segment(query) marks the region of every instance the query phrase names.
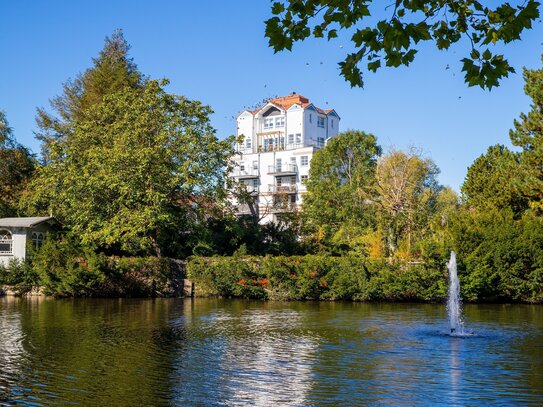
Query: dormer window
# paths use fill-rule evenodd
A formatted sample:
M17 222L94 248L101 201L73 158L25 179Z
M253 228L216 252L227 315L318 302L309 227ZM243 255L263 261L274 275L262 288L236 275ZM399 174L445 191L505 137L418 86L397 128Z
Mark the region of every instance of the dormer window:
M318 127L323 128L325 127L325 122L324 117L320 117L319 115L318 119L317 124Z
M13 252L13 241L11 232L7 230L0 230L0 255L11 255Z

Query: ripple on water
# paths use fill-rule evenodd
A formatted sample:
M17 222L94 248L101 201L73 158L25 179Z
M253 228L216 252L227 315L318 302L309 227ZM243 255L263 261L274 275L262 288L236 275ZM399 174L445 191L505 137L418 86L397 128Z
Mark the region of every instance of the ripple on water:
M473 336L460 338L447 335L444 307L440 305L312 303L275 303L207 300L139 300L11 301L0 299L0 405L205 405L312 405L543 405L543 313L526 306L465 306L466 328L475 332Z

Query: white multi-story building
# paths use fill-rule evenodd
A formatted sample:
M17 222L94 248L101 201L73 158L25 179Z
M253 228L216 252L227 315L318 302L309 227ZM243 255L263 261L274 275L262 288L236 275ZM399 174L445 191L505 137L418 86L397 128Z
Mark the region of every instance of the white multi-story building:
M270 99L265 105L254 111L244 110L237 116L237 135L243 137L243 141L237 147L238 154L236 164L232 177L245 187L251 196L251 204L235 202L238 214L256 214L262 223L280 220L282 214L299 210L306 190L304 183L308 179L310 162L315 152L326 144L327 140L338 134L340 117L333 109L321 109L312 104L306 97L294 93L287 96Z

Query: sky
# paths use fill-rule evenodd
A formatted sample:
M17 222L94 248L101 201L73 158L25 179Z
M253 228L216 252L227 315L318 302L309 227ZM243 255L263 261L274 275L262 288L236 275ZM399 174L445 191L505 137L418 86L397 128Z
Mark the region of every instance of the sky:
M539 22L519 40L502 49L517 72L491 91L468 87L464 82L460 61L467 53L467 44L463 42L446 51L438 51L430 44L420 46L415 62L408 67L381 70L374 74L365 74L365 89L353 88L340 77L337 64L351 48L347 34L333 41L311 40L295 45L292 52L273 53L264 36L265 20L271 16L271 2L266 0L203 0L197 1L175 0L110 0L82 1L40 0L16 1L0 0L0 110L4 111L18 141L39 153L39 142L34 138L36 107L48 107L48 100L61 93L63 83L88 68L103 46L105 37L120 27L131 47L131 55L141 72L153 78L167 78L171 81L167 91L205 102L215 111L211 119L220 139L236 132L235 116L242 110L271 97L297 92L309 98L316 106L335 109L341 117L340 130L355 129L373 133L385 150L415 148L436 162L441 171L438 181L459 191L469 165L493 144L511 145L508 133L519 114L530 109L530 100L523 92L522 67L540 68L543 49L543 25Z

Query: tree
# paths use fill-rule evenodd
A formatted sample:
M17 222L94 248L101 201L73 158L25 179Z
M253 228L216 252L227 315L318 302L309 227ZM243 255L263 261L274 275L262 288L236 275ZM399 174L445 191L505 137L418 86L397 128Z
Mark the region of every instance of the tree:
M16 142L12 130L9 126L4 112L0 111L0 217L10 216L16 214L17 202L26 184L34 171L35 166L35 162L29 150Z
M524 69L525 92L532 100L531 111L527 114L520 114L520 121L514 120L514 129L510 131L510 137L514 145L523 148L520 157L520 164L523 171L522 176L516 180L516 184L521 191L530 201L530 206L538 211L543 211L543 68L534 70Z
M388 253L391 257L396 253L401 239L405 241L407 255L411 253L413 241L417 234L423 231L435 209L437 195L441 188L437 182L436 176L440 172L432 160L423 158L414 149L407 152L393 150L379 159L376 171L376 202L378 209L378 219L386 234Z
M539 16L539 1L527 0L515 7L506 2L500 2L493 7L486 7L481 1L467 0L423 1L397 0L381 6L377 1L367 0L348 1L344 0L281 0L273 2L271 18L266 21L266 35L275 51L291 50L294 43L311 37L332 39L338 37L338 32L345 31L350 34L354 52L347 55L344 61L339 63L342 76L353 86L363 86L361 63L367 63L366 70L375 72L383 65L394 67L410 64L418 51L416 47L420 42L431 41L441 50L445 50L462 39L470 40L471 52L462 59L466 82L470 87L475 85L489 89L498 85L500 80L514 70L502 54L493 54L489 47L501 43L505 44L519 39L524 30L532 28L532 24ZM380 6L384 8L386 18L375 9Z
M133 89L141 89L145 84L146 80L138 70L136 65L128 55L130 47L126 41L121 30L115 30L111 37L106 37L104 47L97 58L93 58L93 67L86 70L83 74L79 74L74 80L68 80L63 86L63 93L49 101L56 115L48 112L44 108L39 108L36 120L40 130L36 137L42 141L42 151L43 159L47 162L50 158L50 145L53 141L69 137L73 132L75 123L78 119L83 118L88 109L97 104L101 103L105 96L116 92L126 87Z
M73 121L71 134L67 137L49 142L51 159L49 164L40 168L31 186L26 205L43 209L50 207L64 224L86 244L132 253L154 252L161 256L171 239L180 238L189 231L198 209L220 205L226 173L229 169L229 158L233 154L231 138L219 142L209 122L210 108L196 101L166 93L163 88L168 82L149 80L143 89L125 87L115 93L103 97L101 102L85 108L84 114Z
M465 196L467 205L482 210L487 210L492 208L501 209L510 208L515 214L519 214L528 208L528 201L520 192L516 186L522 178L521 169L519 163L519 154L511 151L502 145L488 147L487 153L478 157L468 169L467 175L462 187L462 192Z
M304 196L303 213L307 227L314 231L321 227L327 228L332 234L347 223L363 227L369 226L371 222L371 205L369 200L374 183L374 176L377 158L381 154L381 150L374 135L352 130L340 134L329 140L325 147L316 152L312 159L308 179L306 183L308 193Z

